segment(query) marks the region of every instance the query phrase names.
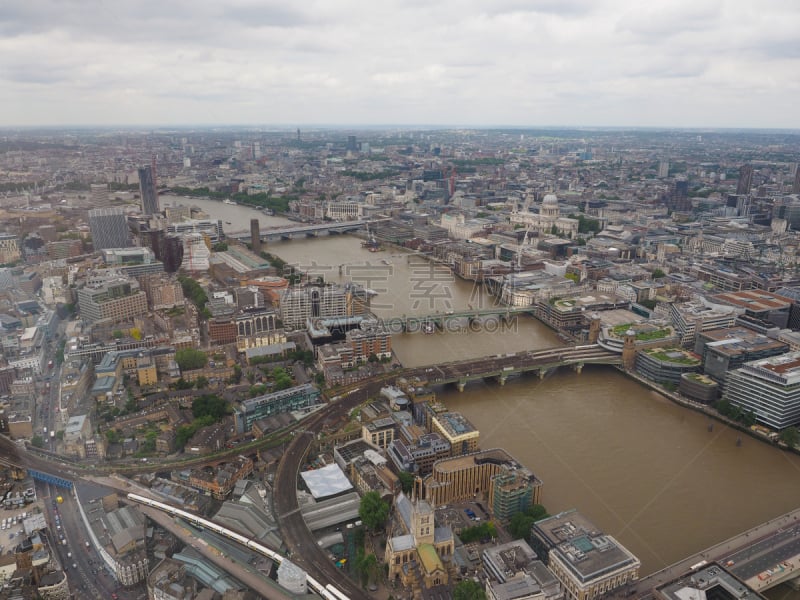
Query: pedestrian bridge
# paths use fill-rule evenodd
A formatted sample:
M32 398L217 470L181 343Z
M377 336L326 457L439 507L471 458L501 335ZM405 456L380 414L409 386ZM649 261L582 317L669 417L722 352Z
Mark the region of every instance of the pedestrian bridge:
M622 364L622 355L608 350L594 344L575 346L567 346L535 351L527 351L466 360L410 369L404 373L409 377L417 377L431 384L440 384L455 383L461 391L469 381L493 379L503 385L510 376L533 372L544 378L548 372L564 366L569 366L579 373L586 364L617 365Z

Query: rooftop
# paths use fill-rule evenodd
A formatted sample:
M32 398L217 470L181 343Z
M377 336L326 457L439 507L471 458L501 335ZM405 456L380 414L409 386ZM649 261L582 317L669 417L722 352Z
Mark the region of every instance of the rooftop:
M612 537L599 531L589 520L575 510L570 510L534 523L534 533L550 547L551 555L555 555L576 578L584 583L600 578L620 569L640 566L640 561Z

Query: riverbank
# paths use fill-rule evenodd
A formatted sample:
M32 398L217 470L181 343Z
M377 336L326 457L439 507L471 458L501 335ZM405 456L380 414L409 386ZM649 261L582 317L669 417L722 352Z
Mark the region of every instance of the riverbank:
M618 365L617 369L625 375L682 407L701 413L718 422L722 423L755 439L782 450L800 455L800 450L796 447L790 447L778 442L773 441L743 424L728 418L718 412L712 406L694 401L678 393L667 390L655 382L649 380L635 373L626 370Z

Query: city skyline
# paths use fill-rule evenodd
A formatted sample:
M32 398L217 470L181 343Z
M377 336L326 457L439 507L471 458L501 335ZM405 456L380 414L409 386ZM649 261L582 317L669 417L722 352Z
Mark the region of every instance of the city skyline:
M800 10L792 2L773 0L758 6L740 1L628 3L617 0L536 1L405 3L370 5L341 1L287 7L274 2L192 3L121 2L80 8L45 0L0 8L0 53L13 58L0 67L0 98L5 108L0 127L191 125L384 125L729 128L800 128L800 119L792 101L800 87L797 77L800 55L794 33L800 24Z

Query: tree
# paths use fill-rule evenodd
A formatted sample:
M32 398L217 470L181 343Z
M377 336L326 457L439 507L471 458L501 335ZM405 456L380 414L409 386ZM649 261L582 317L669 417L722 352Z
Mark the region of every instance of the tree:
M412 492L414 481L414 475L406 471L400 471L398 474L398 478L400 481L402 487L402 491L406 494L410 494Z
M527 539L530 534L531 528L535 520L522 512L517 512L511 519L507 528L510 534L516 539Z
M199 376L195 381L195 388L199 390L202 389L207 388L209 383L207 378L203 376Z
M378 530L384 526L389 514L389 505L381 499L380 494L376 491L370 491L363 496L360 503L359 512L359 516L367 528L373 530Z
M362 586L366 586L369 583L374 581L376 577L378 568L378 562L376 556L372 553L366 554L362 548L357 554L355 568L359 575Z
M791 448L796 446L800 440L800 431L795 427L789 427L780 432L779 440Z
M292 387L293 382L291 377L286 370L281 367L276 367L272 372L271 376L272 376L274 384L274 391L278 391Z
M181 371L199 369L204 367L207 362L207 356L205 352L191 348L182 348L175 352L175 359Z
M661 269L660 268L656 268L652 273L651 277L655 280L656 279L664 278L666 276L665 272Z
M207 394L195 399L192 403L192 414L197 420L207 416L212 417L212 422L218 421L223 417L230 412L228 401L213 394Z
M486 595L484 590L478 583L471 579L465 579L457 584L453 589L453 600L486 600Z
M42 448L44 445L44 441L42 437L42 436L37 435L32 437L31 443L34 447L38 448Z

